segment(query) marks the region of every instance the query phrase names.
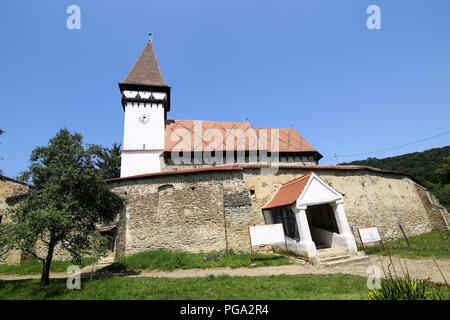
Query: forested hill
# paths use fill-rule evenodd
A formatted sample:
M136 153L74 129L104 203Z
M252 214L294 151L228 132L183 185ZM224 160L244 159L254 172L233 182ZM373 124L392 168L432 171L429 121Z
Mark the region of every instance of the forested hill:
M383 158L384 159L373 158L369 158L365 160L360 160L347 163L341 163L341 165L349 164L356 165L368 166L387 170L391 170L410 174L416 178L425 185L432 183L439 183L439 178L436 174L436 170L444 164L444 158L450 156L450 145L445 147L431 149L421 152L416 152L393 157Z
M383 159L373 158L345 163L341 163L341 165L357 165L368 166L387 170L391 170L406 173L412 175L428 188L439 198L440 202L448 208L450 208L450 183L449 179L450 173L450 145L445 147L430 149L425 151L406 154L400 156L384 158Z

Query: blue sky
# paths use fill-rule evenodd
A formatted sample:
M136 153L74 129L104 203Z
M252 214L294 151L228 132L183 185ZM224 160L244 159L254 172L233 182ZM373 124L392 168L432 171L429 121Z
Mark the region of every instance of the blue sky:
M255 127L293 127L328 160L336 152L340 162L375 156L379 158L448 145L450 141L449 134L405 147L369 155L347 156L401 145L448 131L450 112L450 1L382 1L378 0L318 1L198 1L76 0L40 1L2 0L0 4L0 86L1 100L0 127L7 132L0 137L0 167L7 176L13 177L28 166L29 155L36 146L44 145L62 127L82 133L86 142L107 146L123 140L123 112L117 83L122 81L148 40L148 32L154 31L153 43L165 80L172 88L172 105L168 119L243 121L242 113ZM66 7L76 3L81 9L81 30L69 30L66 26ZM373 3L381 8L381 30L369 30L366 26L366 8ZM333 159L320 164L336 164Z

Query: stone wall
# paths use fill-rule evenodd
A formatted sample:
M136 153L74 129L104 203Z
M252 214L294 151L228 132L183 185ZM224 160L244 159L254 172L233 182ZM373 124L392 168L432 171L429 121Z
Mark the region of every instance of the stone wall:
M0 180L0 216L2 216L2 224L10 221L8 210L20 202L27 194L29 190L29 185L8 178L4 180ZM13 250L6 255L0 258L0 263L13 264L17 264L22 263L31 258L31 255L19 250ZM54 251L53 260L71 260L70 254L58 245ZM34 252L42 257L46 257L46 248L41 241L38 240L34 246Z
M235 179L223 182L223 204L226 224L227 246L230 249L238 251L249 251L249 240L248 227L251 226L264 224L263 214L252 211L252 205L249 193L240 174L240 179Z
M29 187L28 185L8 178L0 179L0 215L2 219L1 223L5 223L10 221L8 210L18 203L21 198L28 193ZM21 262L22 256L20 250L15 250L8 253L7 255L0 257L0 263L17 264Z
M439 200L426 189L418 184L415 184L415 188L426 210L426 213L434 229L449 229L449 223L450 217L448 212L446 208L439 204Z
M109 184L110 189L126 198L129 202L119 219L116 241L116 258L148 250L163 248L179 251L198 252L217 251L227 248L239 251L249 251L248 226L265 224L261 209L270 199L282 184L290 181L311 171L311 168L283 168L273 174L262 175L259 169L245 168L240 170L197 172L186 174L155 175L145 178L114 181ZM368 170L312 170L325 182L337 191L344 195L346 216L356 236L358 228L377 226L384 240L401 238L400 223L409 237L427 232L435 228L447 228L442 214L433 211L438 204L431 203L424 188L420 187L409 177L397 174L376 172ZM266 251L268 247L260 249Z
M251 207L242 178L242 173L233 172L203 173L184 175L173 175L123 182L116 182L110 185L111 189L127 199L128 203L119 220L116 244L116 258L127 255L147 250L162 248L179 251L197 252L202 251L218 251L224 249L228 246L234 248L243 248L242 236L248 238L246 231L249 223L253 221Z

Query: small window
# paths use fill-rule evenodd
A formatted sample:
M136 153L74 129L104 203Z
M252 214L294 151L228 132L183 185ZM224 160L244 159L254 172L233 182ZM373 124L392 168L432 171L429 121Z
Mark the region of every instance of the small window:
M295 240L300 241L300 236L299 236L297 224L295 214L293 211L291 206L287 206L283 207L278 207L271 209L272 220L274 224L281 223L283 226L284 231L286 236L290 238Z
M250 195L253 195L251 196L255 195L255 190L254 189L250 189Z
M0 216L0 223L1 225L2 221L3 216L1 214Z

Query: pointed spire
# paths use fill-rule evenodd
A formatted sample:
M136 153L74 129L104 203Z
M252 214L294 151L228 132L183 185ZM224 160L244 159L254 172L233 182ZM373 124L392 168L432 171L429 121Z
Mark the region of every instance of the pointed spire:
M148 86L168 86L165 82L158 64L154 51L151 39L151 32L150 34L150 38L146 46L141 53L123 82L121 84L143 85Z

